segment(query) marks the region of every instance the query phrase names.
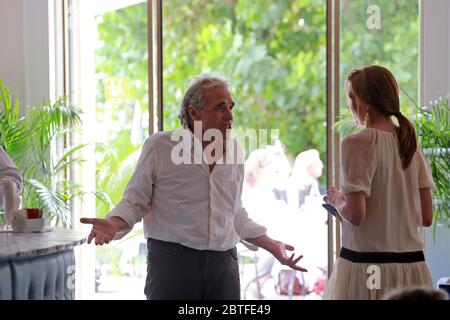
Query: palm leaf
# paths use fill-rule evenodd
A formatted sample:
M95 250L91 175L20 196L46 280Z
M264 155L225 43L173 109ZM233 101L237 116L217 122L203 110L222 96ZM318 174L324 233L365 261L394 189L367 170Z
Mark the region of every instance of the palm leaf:
M34 179L28 179L27 182L33 187L35 192L38 196L39 202L36 206L42 207L47 216L48 217L56 219L56 223L61 222L63 226L67 227L71 225L70 217L72 213L68 204L65 200L63 196L54 190L49 186L45 185L39 181Z
M68 227L71 223L71 200L77 197L82 198L85 193L80 185L71 180L62 179L60 173L84 161L75 154L86 145L74 145L61 152L54 152L54 146L57 140L72 134L73 130L81 123L80 110L68 101L70 100L66 97L59 98L54 104L46 103L29 108L25 117L20 116L19 100L6 88L0 78L0 140L0 144L5 150L19 169L24 179L23 193L24 205L28 207L42 207L53 223ZM109 196L98 194L102 201L109 201Z
M435 199L435 209L434 230L436 230L436 226L439 222L450 227L450 195L448 191L450 188L450 109L448 99L441 98L428 107L417 108L415 123L419 138L425 153L430 163L430 166L436 187L433 192Z
M61 171L71 167L75 164L78 164L84 161L81 159L76 158L72 158L75 152L79 151L80 150L86 146L88 144L82 144L69 149L69 150L63 153L60 157L58 161L52 170L54 174L56 174Z

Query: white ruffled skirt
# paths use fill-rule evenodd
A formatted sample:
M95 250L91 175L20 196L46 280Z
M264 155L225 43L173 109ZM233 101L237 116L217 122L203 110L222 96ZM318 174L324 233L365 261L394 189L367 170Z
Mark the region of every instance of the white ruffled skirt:
M328 300L371 300L382 299L392 291L406 287L421 286L433 288L432 280L426 262L404 263L355 263L342 258L338 258L327 284L323 299Z

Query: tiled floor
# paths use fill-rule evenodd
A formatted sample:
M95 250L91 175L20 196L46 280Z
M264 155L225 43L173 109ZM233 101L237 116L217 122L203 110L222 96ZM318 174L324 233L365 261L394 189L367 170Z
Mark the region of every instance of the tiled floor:
M144 289L145 281L145 277L117 277L105 276L101 278L101 283L97 291L91 299L98 300L145 300Z
M255 282L252 282L249 286L248 283L253 277L255 272L252 264L245 265L243 271L241 268L241 298L247 300L259 300L257 299L266 300L320 300L321 297L313 293L306 295L296 295L290 296L286 295L282 295L277 292L276 287L275 279L271 277L266 281L260 290L261 298L258 292L257 287Z
M103 276L99 287L99 291L91 298L97 300L144 300L145 298L144 293L145 277L119 277ZM276 292L274 279L272 277L266 281L261 291L263 301L264 300L317 300L322 298L314 294L312 294L305 296L294 296L290 297L286 295L281 295ZM258 300L258 294L255 285L250 285L246 291L244 292L248 282L253 273L252 265L244 265L244 268L241 273L241 298L249 300Z

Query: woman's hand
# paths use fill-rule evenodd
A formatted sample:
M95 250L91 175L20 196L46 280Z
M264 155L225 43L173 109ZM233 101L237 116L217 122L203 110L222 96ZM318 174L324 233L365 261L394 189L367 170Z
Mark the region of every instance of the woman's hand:
M340 221L342 221L342 211L346 203L346 199L344 195L336 188L333 186L328 189L327 194L323 199L323 201L332 205L337 209L338 213L339 214L335 217Z
M331 205L335 206L338 211L341 211L344 206L345 206L346 202L345 196L336 188L333 186L328 189L327 194L323 199L326 203L333 204Z
M327 195L322 199L326 202L333 205L338 211L339 216L346 221L356 226L360 225L364 222L366 214L366 198L364 192L361 191L349 193L345 195L338 191L335 187L331 187L328 191Z

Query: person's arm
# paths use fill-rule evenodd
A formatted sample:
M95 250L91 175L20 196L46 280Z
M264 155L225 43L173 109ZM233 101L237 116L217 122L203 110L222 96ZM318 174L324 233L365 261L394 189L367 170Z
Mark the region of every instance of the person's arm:
M420 190L419 188L420 194L421 209L422 215L422 222L423 226L428 227L432 225L433 221L433 209L432 196L431 189L429 188L421 188Z
M6 177L9 177L13 179L17 186L17 192L20 193L22 189L23 185L23 179L21 174L15 165L4 150L0 146L0 180Z
M435 185L430 167L423 153L421 146L419 144L416 156L418 157L419 167L419 190L421 206L422 222L422 226L428 227L432 225L433 221L433 212L432 191L435 187Z
M108 243L109 241L122 238L125 234L131 230L135 223L139 222L148 211L150 206L153 188L153 183L158 166L158 160L155 139L149 138L144 145L134 173L127 186L122 199L112 211L108 214L106 219L86 218L81 218L80 222L87 224L92 224L93 226L88 238L88 244L95 238L95 243L98 244Z
M328 191L327 195L324 199L324 201L331 204L337 208L339 215L339 217L348 222L356 226L362 225L366 215L366 198L364 192L354 192L344 195L340 192L334 187L331 187Z
M353 225L358 226L364 222L366 215L366 198L370 197L373 177L379 160L380 155L375 152L375 139L371 132L364 131L358 134L351 135L344 139L341 144L341 192L335 187L330 187L324 200L337 208L339 212L340 218Z
M142 148L141 154L137 163L135 171L133 175L128 183L121 200L107 216L106 218L118 217L125 221L131 228L125 231L130 231L135 224L142 220L143 216L149 212L153 191L153 184L156 179L156 175L159 167L158 146L158 142L159 140L155 134L148 138ZM122 232L120 237L123 237L127 232Z

